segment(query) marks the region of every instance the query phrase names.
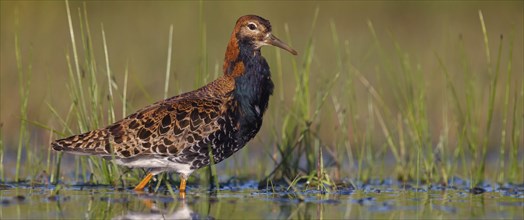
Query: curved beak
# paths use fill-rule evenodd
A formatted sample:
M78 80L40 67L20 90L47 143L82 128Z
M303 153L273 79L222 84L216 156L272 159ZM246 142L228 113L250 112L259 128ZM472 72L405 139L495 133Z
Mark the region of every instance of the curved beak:
M268 33L264 39L264 43L278 47L283 49L289 52L294 55L298 55L297 51L296 51L285 43L283 42L271 33Z

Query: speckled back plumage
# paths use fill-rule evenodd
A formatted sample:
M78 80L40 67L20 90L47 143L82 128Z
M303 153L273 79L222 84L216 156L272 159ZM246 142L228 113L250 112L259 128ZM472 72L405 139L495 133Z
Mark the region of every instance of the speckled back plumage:
M191 170L195 170L209 164L209 149L212 149L212 154L216 163L225 159L243 147L250 140L254 137L261 127L263 115L268 105L269 98L273 91L273 85L268 64L261 54L259 48L252 44L254 39L242 36L241 29L247 20L256 21L268 31L272 31L268 21L260 17L251 15L242 17L238 20L227 47L224 63L224 75L216 80L197 90L179 95L150 105L107 127L52 142L53 149L59 151L65 151L78 154L97 155L108 158L114 158L124 165L129 164L135 160L158 158L182 164L188 164Z

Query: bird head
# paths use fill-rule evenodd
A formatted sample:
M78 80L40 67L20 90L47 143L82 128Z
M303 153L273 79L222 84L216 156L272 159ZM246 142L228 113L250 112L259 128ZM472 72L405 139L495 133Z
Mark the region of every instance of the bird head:
M283 49L295 55L298 55L296 51L272 34L271 24L264 18L254 15L246 15L239 18L237 21L226 50L223 68L224 74L236 77L244 74L244 64L241 59L253 57L258 54L260 55L260 48L265 45L272 45Z
M259 50L262 46L269 45L275 46L283 49L289 52L294 55L298 54L295 50L279 39L272 33L271 25L269 21L261 17L254 15L245 15L238 19L235 27L235 31L236 37L239 42L245 43L252 46L254 50Z

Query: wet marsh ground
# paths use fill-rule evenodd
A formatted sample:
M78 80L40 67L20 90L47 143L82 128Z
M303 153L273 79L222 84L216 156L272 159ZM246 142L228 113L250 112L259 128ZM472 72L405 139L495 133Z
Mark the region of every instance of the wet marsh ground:
M50 218L113 219L290 219L411 219L415 218L428 219L470 219L474 218L495 219L522 219L524 215L524 185L496 185L486 184L472 191L465 180L456 179L447 186L437 185L423 185L417 186L407 183L399 183L391 179L372 181L368 184L359 183L356 188L351 185L339 187L336 191L328 192L307 188L305 184L298 185L299 192L278 187L271 189L259 189L256 181L237 182L233 184L222 184L219 191L210 191L194 186L189 185L187 198L183 200L172 196L164 186L156 193L136 193L130 188L128 189L89 185L62 186L58 193L54 194L55 186L15 184L2 185L0 192L0 219L46 219Z

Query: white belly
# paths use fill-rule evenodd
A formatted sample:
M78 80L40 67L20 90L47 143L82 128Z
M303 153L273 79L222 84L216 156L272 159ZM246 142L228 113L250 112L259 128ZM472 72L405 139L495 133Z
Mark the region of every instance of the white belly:
M116 164L124 166L139 168L152 168L151 172L155 175L162 172L167 171L173 171L187 178L194 170L190 169L190 164L185 164L174 162L166 159L150 158L147 159L139 159L132 161L128 161L124 162L119 159L115 159Z

